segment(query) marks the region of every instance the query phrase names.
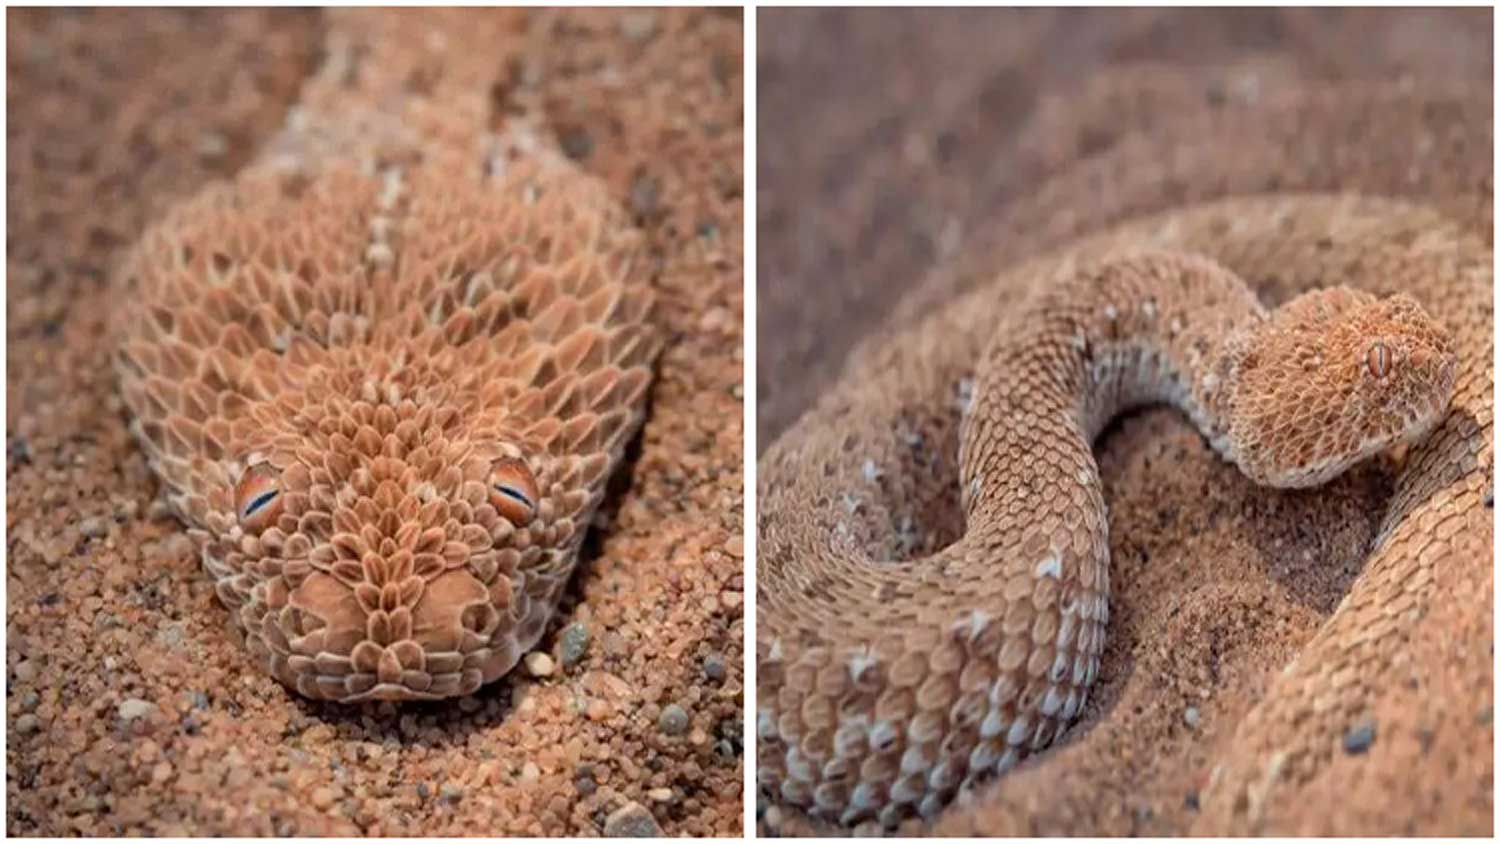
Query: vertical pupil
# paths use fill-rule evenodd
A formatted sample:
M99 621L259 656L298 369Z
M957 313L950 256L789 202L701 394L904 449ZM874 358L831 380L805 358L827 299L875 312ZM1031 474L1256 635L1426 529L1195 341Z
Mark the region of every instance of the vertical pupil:
M496 489L503 494L517 500L529 508L533 506L529 498L523 493L514 487L503 484L497 484Z
M250 516L270 503L278 494L278 490L270 490L259 495L252 499L245 509L245 516Z

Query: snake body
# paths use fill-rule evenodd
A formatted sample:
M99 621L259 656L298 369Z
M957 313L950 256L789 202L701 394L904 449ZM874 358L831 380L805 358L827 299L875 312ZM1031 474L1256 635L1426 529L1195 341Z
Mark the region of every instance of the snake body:
M1436 514L1481 512L1488 437L1490 249L1430 208L1382 199L1329 194L1234 198L1137 218L1013 268L985 288L953 301L913 327L887 335L816 407L767 450L760 463L757 736L760 786L771 798L835 822L893 827L909 816L933 818L954 798L1046 747L1081 712L1098 669L1108 618L1109 532L1091 442L1115 414L1143 402L1169 402L1183 409L1218 452L1259 483L1305 487L1392 445L1411 445L1370 557L1369 574L1340 613L1365 615L1371 629L1311 667L1319 713L1362 704L1343 693L1393 624L1367 596L1373 589L1403 609L1421 592L1407 567L1442 552L1450 534ZM953 456L949 438L956 441L961 511L930 481ZM1266 315L1242 279L1289 296L1310 289ZM958 536L944 548L924 545L919 522ZM939 398L960 409L958 430Z
M325 67L308 82L284 133L232 181L214 186L176 208L144 235L119 272L123 307L117 366L130 424L258 666L305 696L339 701L433 699L466 694L508 672L545 631L609 478L641 420L657 347L648 275L635 258L639 238L599 184L527 134L494 131L488 96L505 69L501 18L457 12L344 10L332 12Z

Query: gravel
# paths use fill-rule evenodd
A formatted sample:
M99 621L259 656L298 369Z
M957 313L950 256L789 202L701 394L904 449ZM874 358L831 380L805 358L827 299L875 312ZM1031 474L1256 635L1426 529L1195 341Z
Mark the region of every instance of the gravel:
M582 622L574 622L565 628L560 636L559 657L562 665L566 668L571 667L581 661L587 652L591 639L591 635L588 625Z
M524 661L527 669L532 676L540 678L551 676L554 671L554 663L551 657L545 653L540 651L527 654Z
M130 698L121 702L117 708L119 717L127 723L133 722L140 719L149 719L160 710L154 703L136 698Z
M690 717L684 708L675 703L669 705L662 710L657 722L659 730L664 734L670 736L677 736L683 734L688 728L690 724Z
M664 834L657 822L648 809L635 802L628 802L610 814L605 821L604 834L608 837L659 837Z

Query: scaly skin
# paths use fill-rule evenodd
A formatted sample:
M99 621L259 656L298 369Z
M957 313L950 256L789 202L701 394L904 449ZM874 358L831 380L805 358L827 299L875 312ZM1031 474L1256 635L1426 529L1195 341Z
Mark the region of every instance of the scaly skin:
M339 701L433 699L466 694L508 672L542 635L576 563L579 547L627 441L640 424L659 340L652 328L649 279L635 255L639 239L599 185L521 130L491 135L488 97L504 68L504 16L343 9L332 14L325 68L309 82L285 132L231 183L210 187L149 229L122 267L118 373L132 428L260 667L305 696Z
M1218 451L1260 482L1306 486L1388 446L1413 442L1367 571L1329 628L1348 631L1334 644L1313 643L1320 662L1288 675L1267 707L1302 707L1311 696L1321 719L1359 707L1364 700L1348 674L1381 649L1400 647L1394 626L1366 617L1404 587L1421 591L1407 570L1446 547L1438 515L1479 511L1488 444L1490 251L1484 244L1424 206L1356 196L1287 195L1222 201L1141 218L1012 269L990 287L955 300L915 326L892 334L759 461L758 780L770 797L840 823L894 826L908 816L934 817L960 789L975 786L1049 744L1082 708L1097 670L1107 623L1108 557L1106 513L1090 443L1113 415L1139 402L1168 401L1186 410ZM912 560L910 527L942 494L927 477L944 457L942 436L957 434L963 529L957 543ZM1284 291L1348 285L1294 299L1267 317L1235 277L1276 279ZM936 395L966 407L958 432L949 427ZM1026 291L1020 302L997 291Z

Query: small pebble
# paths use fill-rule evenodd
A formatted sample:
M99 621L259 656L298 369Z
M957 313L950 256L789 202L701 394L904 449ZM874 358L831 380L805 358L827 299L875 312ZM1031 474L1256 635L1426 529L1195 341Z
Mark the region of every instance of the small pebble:
M104 520L98 517L87 517L80 524L80 531L83 536L87 538L98 538L107 534L107 526Z
M35 680L37 669L36 664L30 660L23 660L17 663L13 671L16 681L23 683L29 683Z
M154 703L135 698L130 698L121 702L118 706L118 713L120 718L127 723L144 718L149 718L157 712L158 708Z
M586 129L577 128L563 133L560 139L560 144L565 154L570 158L576 161L581 161L588 158L594 147L593 139Z
M680 735L687 730L690 723L690 719L687 712L680 706L676 704L670 704L662 710L658 720L658 729L664 734L671 736Z
M1196 729L1199 725L1201 719L1199 711L1196 707L1188 706L1184 713L1184 722L1191 728Z
M446 783L440 787L440 799L448 803L453 804L460 802L463 798L465 793L463 787L454 783Z
M36 715L28 714L24 714L17 718L14 723L15 728L18 733L22 735L26 735L35 732L39 727L39 720Z
M529 672L536 677L548 677L554 672L554 664L552 658L544 652L536 651L528 654L525 658L525 664Z
M590 642L591 636L588 626L582 622L575 622L563 630L560 639L559 656L561 663L565 668L570 667L580 662L587 651Z
M607 816L604 826L604 834L609 837L661 837L663 833L659 825L649 811L639 804L632 801L627 803Z
M674 797L674 793L671 788L663 787L648 790L646 797L655 802L663 803L671 801Z
M1361 754L1367 751L1373 744L1376 738L1376 727L1374 723L1367 721L1355 726L1346 733L1343 739L1343 746L1346 753L1353 755Z
M575 774L574 783L576 789L580 795L586 797L593 794L597 789L597 783L593 776L593 770L591 765L584 765L579 768Z
M521 781L527 783L533 783L539 779L541 774L539 767L535 762L528 761L523 766L521 772Z
M716 653L706 656L703 663L703 673L709 679L715 681L721 681L726 677L727 669L723 657Z
M326 810L335 802L336 796L335 792L329 787L324 786L316 788L312 793L310 797L312 805L319 810Z

